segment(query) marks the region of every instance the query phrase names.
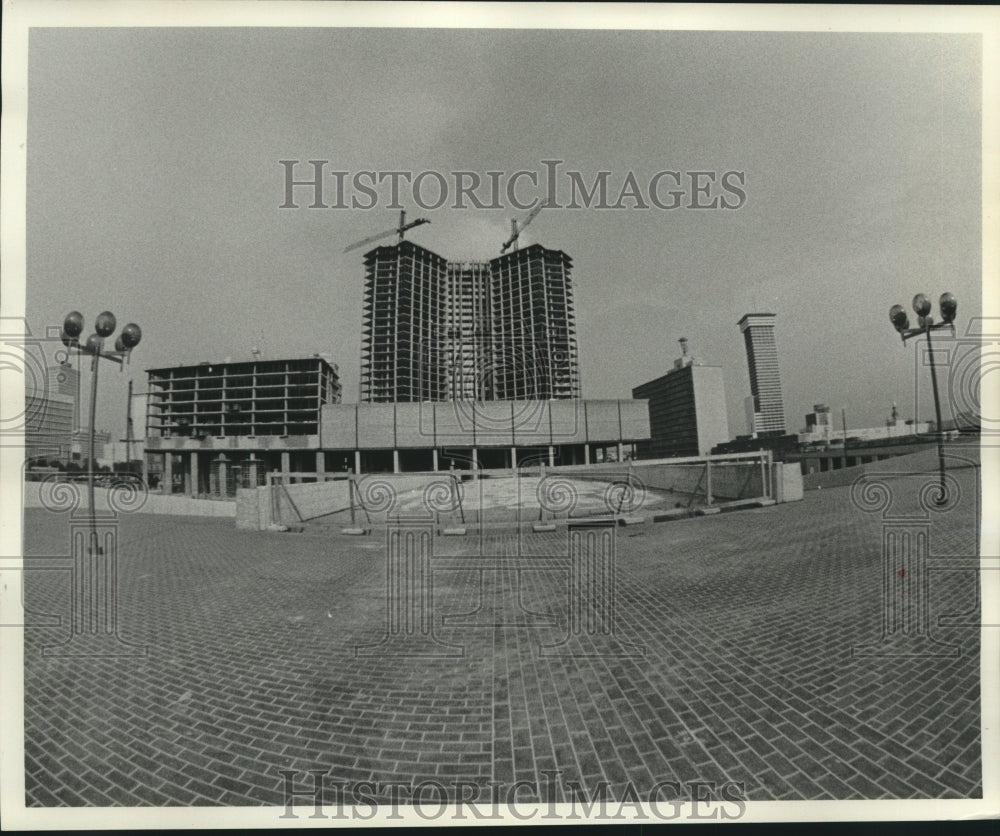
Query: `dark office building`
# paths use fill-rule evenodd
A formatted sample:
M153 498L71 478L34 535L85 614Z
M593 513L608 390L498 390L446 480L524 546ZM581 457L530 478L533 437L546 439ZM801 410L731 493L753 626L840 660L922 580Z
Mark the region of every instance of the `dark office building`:
M708 455L714 446L728 440L729 434L722 371L720 367L703 365L688 354L687 339L681 338L682 355L667 374L634 388L632 392L633 398L647 400L649 405L650 440L637 442L637 456L643 459L670 457Z

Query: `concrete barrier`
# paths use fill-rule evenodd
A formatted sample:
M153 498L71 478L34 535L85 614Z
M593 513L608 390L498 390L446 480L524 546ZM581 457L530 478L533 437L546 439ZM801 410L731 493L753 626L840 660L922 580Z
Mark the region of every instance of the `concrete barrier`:
M713 501L738 501L766 496L778 502L797 501L803 499L803 478L798 463L772 463L769 468L762 468L759 460L738 461L712 461L711 466L711 485ZM648 488L672 492L687 496L706 497L707 478L705 462L675 463L664 461L647 463L641 460L631 462L631 472ZM610 463L584 468L579 466L549 469L549 472L564 472L574 478L599 480L606 479L610 473L623 474L629 472L629 462L616 464ZM765 493L764 480L770 470L770 479Z
M850 485L860 476L865 473L893 472L934 473L938 470L938 455L936 446L906 455L901 455L847 468L807 474L802 477L805 490L839 487ZM978 439L971 442L965 439L945 443L944 448L946 470L956 468L977 466L981 460Z
M804 484L800 466L796 463L774 463L774 479L771 496L777 502L802 501L804 493Z
M640 461L632 463L631 472L647 488L675 493L684 496L705 497L708 486L705 463L675 464L665 463L645 464ZM743 462L711 462L711 488L713 499L724 500L735 500L764 496L762 470L759 461ZM577 479L605 480L612 474L623 476L630 471L629 463L602 465L590 472L576 468L571 471L567 469L554 468L549 472L563 472Z
M242 488L237 489L236 506L236 527L241 529L256 530L265 530L273 521L271 512L270 489L265 487L259 487L246 489Z
M349 481L344 478L320 482L294 482L238 491L235 516L238 529L265 530L274 525L295 525L346 511L351 507ZM623 479L630 472L648 489L703 500L707 489L705 461L671 462L662 460L653 462L614 463L530 468L532 475L561 474L573 480L605 482ZM711 489L714 502L722 502L766 498L782 502L800 500L802 496L802 478L797 464L775 464L763 468L759 459L749 459L742 461L711 461ZM388 483L405 506L419 500L419 492L432 482L449 481L452 476L459 478L468 492L474 475L468 471L443 471L435 473L371 474L357 478L358 490L363 496L376 481ZM478 475L485 479L509 479L514 475L510 469L479 471ZM361 510L355 497L359 524L384 521L384 513L372 513L372 519ZM769 472L772 476L765 489L765 480Z
M145 513L171 515L223 517L235 517L237 512L237 503L233 501L207 500L181 496L171 496L154 493L149 493L143 502L129 513ZM46 507L42 500L42 490L49 491L54 483L32 482L24 482L24 508L42 508ZM110 507L107 500L108 490L103 488L95 488L95 504L98 510L109 510ZM79 491L81 508L87 508L87 493L86 484L74 483Z

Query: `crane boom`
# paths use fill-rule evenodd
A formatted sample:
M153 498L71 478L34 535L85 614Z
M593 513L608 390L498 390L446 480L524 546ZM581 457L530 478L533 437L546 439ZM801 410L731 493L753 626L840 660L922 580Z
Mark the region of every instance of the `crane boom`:
M512 232L511 236L502 246L501 253L505 253L512 244L515 250L517 249L517 241L519 236L530 223L547 204L537 201L535 205L519 227L516 219L512 219Z
M404 232L422 224L430 223L430 219L420 218L409 223L405 223L405 211L401 211L399 225L363 239L345 248L343 252L345 253L377 241L394 234L398 234L400 243L404 240Z

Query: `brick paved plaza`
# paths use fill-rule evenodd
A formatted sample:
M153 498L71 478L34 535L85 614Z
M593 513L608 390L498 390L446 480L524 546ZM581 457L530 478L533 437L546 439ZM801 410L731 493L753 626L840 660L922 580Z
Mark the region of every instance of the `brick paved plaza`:
M297 789L309 787L308 770L329 770L331 782L377 781L546 784L545 771L560 771L554 790L563 801L569 781L591 788L606 780L615 794L629 782L643 794L661 781L743 781L748 799L980 798L979 627L966 613L977 606L977 575L971 571L932 570L929 603L935 638L959 647L959 656L852 656L852 648L878 640L882 621L882 517L856 508L847 487L808 493L800 503L617 529L617 627L622 649L639 644L645 655L631 656L598 648L594 655L545 657L538 650L566 634L566 570L549 562L546 569L480 571L471 560L443 560L434 574L433 629L441 642L462 648L454 657L355 656L355 646L378 644L386 625L386 534L351 537L317 531L289 534L237 531L231 520L134 514L122 518L119 624L123 638L149 649L146 657L52 658L41 650L68 637L69 572L37 571L26 575L26 603L34 617L62 614L62 624L25 630L26 805L284 805L282 770L300 770ZM931 556L972 556L976 550L976 470L953 470L964 501L931 519ZM567 531L547 533L489 532L483 546L489 555L557 555L566 551ZM26 510L26 552L30 555L64 555L69 549L67 516ZM473 535L434 539L435 555L474 554L480 541ZM444 618L474 611L481 596L482 608L462 624ZM938 615L958 615L941 627Z

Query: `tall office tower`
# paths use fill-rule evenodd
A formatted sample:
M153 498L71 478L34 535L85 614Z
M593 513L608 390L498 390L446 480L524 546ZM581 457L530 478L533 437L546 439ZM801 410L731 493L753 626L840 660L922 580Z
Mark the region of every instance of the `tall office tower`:
M570 277L573 261L564 253L535 244L491 260L493 319L494 398L500 400L578 398L580 394L575 324Z
M73 413L74 427L80 427L80 400L81 396L80 387L81 379L79 370L67 362L63 362L58 364L49 366L47 370L47 394L52 395L58 395L72 398L74 402Z
M580 396L575 327L570 276L573 261L564 253L534 245L485 262L450 262L408 241L393 246L379 247L366 254L361 400L369 402L406 402L436 400L499 400L573 398Z
M778 356L775 335L775 315L770 313L752 313L744 315L738 323L745 340L753 402L753 425L750 431L755 434L785 434L784 412L778 364Z

